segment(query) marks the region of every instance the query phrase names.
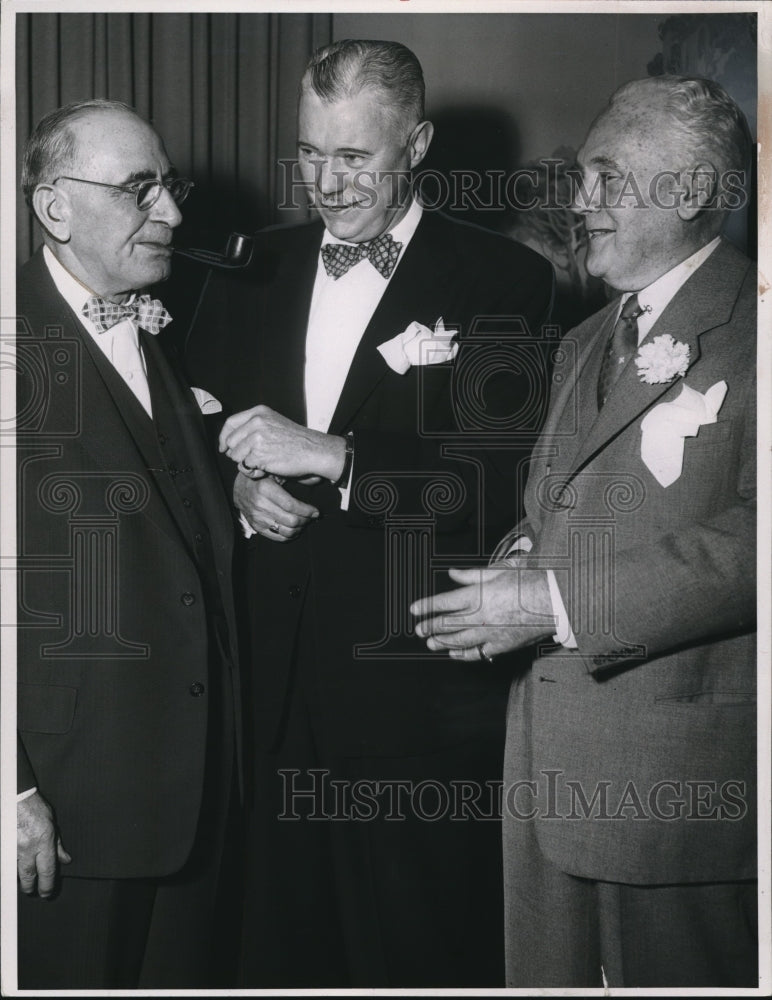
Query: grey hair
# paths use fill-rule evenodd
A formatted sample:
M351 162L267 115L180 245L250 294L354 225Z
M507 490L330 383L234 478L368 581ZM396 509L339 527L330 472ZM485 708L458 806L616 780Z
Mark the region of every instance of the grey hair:
M424 119L425 86L421 65L412 51L400 43L387 41L361 40L342 40L316 50L309 61L300 84L300 96L308 87L325 102L329 103L353 96L366 89L382 92L388 99L387 109L407 132Z
M746 118L741 109L717 82L703 78L665 75L632 81L619 88L610 99L609 107L628 104L632 100L645 100L649 107L658 107L670 116L690 154L710 161L719 172L742 171L749 166L753 144Z
M31 207L33 193L40 183L49 183L62 171L68 169L77 154L76 136L70 126L76 121L90 112L97 110L128 112L136 116L136 111L127 104L119 101L102 99L91 99L68 104L50 112L39 121L26 143L23 158L21 185L26 203Z

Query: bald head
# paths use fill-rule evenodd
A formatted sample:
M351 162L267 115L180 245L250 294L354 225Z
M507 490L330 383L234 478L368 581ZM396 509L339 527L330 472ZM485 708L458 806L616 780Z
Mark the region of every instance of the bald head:
M153 127L125 105L114 102L87 102L55 111L40 123L27 146L23 179L25 193L43 230L46 244L63 266L81 283L99 295L118 300L135 291L167 278L170 272L172 231L182 218L167 185L175 175L161 139ZM136 195L142 181L160 182L155 189L155 200L146 205Z
M123 102L95 99L72 103L52 111L40 120L27 141L24 152L22 169L21 186L27 204L32 208L32 196L38 184L51 182L61 173L71 173L78 167L79 144L77 140L77 124L95 113L123 113L141 119L131 107Z

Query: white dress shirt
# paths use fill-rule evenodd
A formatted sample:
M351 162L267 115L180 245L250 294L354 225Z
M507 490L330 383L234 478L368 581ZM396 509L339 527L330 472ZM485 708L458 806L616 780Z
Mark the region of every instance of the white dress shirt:
M399 256L391 273L387 279L366 259L361 260L337 279L327 274L320 251L307 326L304 379L307 427L327 433L358 345L383 295L398 267L421 219L423 207L414 200L404 217L389 232L395 242L402 244ZM341 490L341 509L348 510L353 470L352 464L348 482ZM332 243L345 244L325 229L321 246Z
M306 345L304 371L304 386L307 427L327 433L358 345L419 224L424 208L414 200L405 215L389 232L395 241L402 244L399 256L391 273L387 279L366 259L362 259L337 280L326 273L320 250L306 332ZM354 467L352 463L347 484L340 488L342 510L348 510ZM239 519L244 536L249 539L255 532L241 512ZM332 243L347 244L325 229L321 246Z
M644 289L637 293L639 305L645 310L638 318L638 345L642 343L675 295L687 280L707 259L719 244L721 237L717 237L692 255L661 276ZM547 570L551 601L556 621L555 641L569 648L577 648L577 644L561 594L553 570ZM625 303L632 293L627 293L622 296L617 317ZM530 539L528 549L520 547L520 551L527 551L530 547Z
M106 331L99 333L92 322L82 313L83 306L94 293L71 274L56 258L46 245L43 250L44 261L59 292L78 317L82 325L117 371L151 418L152 410L145 360L140 346L137 325L133 318L125 318Z
M414 200L407 213L389 232L395 241L402 244L399 258L389 277L385 279L367 259L363 259L337 279L327 274L320 253L307 325L304 382L307 422L309 428L327 432L357 347L384 293L395 273L420 221L423 208ZM325 230L321 244L344 243Z

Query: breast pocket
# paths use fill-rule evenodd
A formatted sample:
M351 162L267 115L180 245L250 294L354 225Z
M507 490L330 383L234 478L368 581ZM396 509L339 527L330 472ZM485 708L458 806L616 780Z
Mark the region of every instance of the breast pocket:
M19 731L44 734L60 735L69 732L72 727L76 708L78 691L74 687L55 685L42 685L19 683L18 688L18 709L17 726Z

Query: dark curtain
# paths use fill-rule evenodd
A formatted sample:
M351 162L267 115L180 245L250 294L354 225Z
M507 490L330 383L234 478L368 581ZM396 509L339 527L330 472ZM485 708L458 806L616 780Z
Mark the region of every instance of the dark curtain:
M286 180L292 175L280 162L294 158L297 84L310 53L331 40L332 14L244 14L138 13L56 14L17 14L17 126L19 171L23 145L32 128L46 112L72 101L100 97L125 101L156 126L177 169L196 183L184 207L184 219L176 243L220 249L230 229L248 232L268 223L297 221L307 214L302 197L286 198ZM40 235L19 193L17 203L17 250L19 262L26 259L40 241Z

